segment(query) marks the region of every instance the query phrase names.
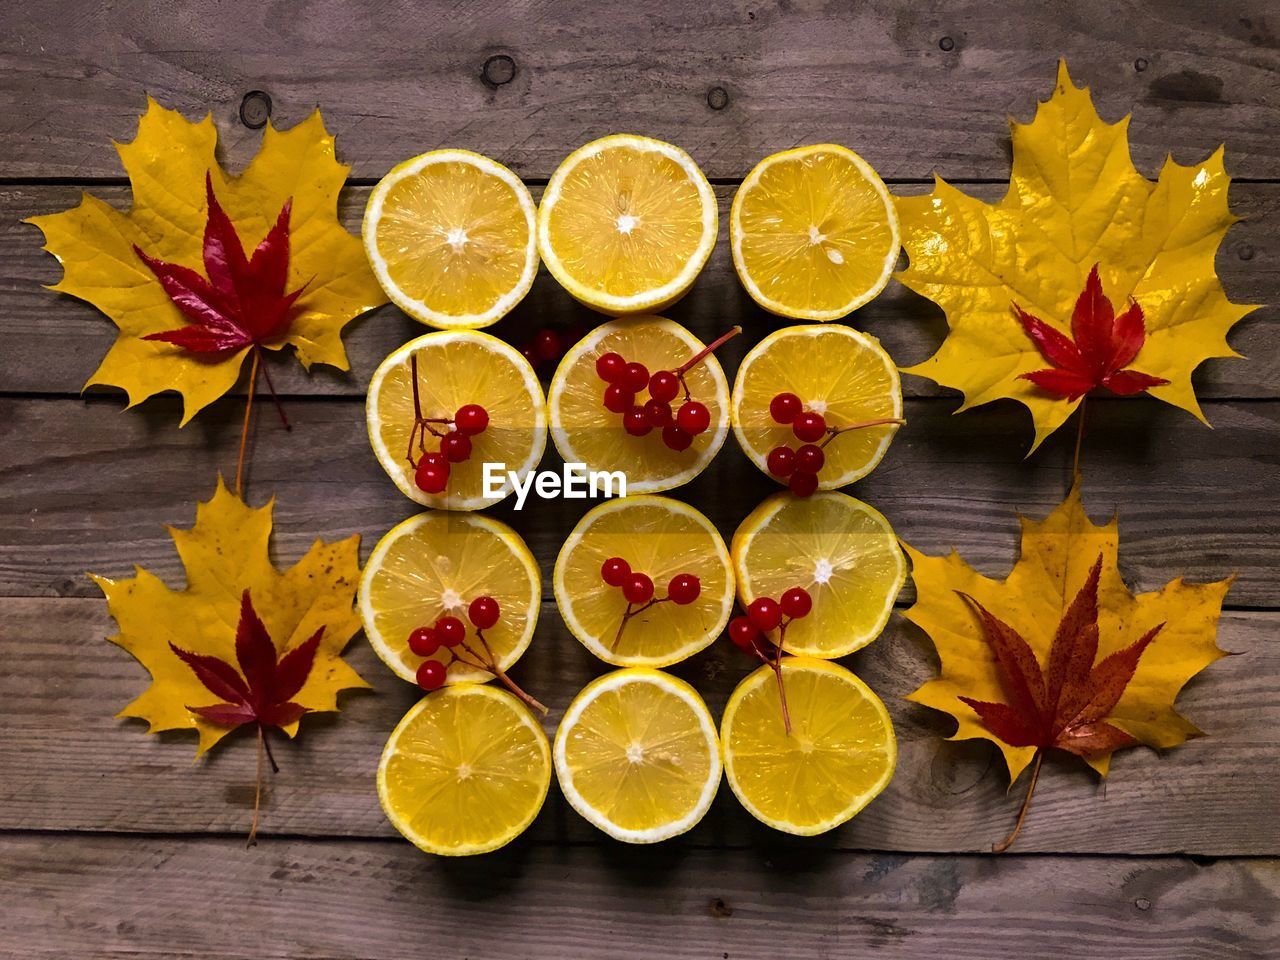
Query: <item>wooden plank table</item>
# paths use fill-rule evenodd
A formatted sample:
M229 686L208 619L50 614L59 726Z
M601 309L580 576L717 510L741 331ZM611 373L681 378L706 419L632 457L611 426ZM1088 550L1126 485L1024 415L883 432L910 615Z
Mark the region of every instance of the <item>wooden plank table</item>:
M260 139L238 117L246 93L266 91L275 123L288 127L319 105L353 174L341 208L354 227L371 184L395 162L433 146L468 146L509 164L538 189L564 155L588 139L625 128L684 145L712 178L723 206L758 158L796 143L831 140L855 147L902 193L925 191L934 170L980 196L998 196L1009 169L1005 113L1025 120L1050 88L1060 54L1109 120L1129 111L1136 164L1151 174L1167 152L1188 163L1226 141L1236 225L1218 254L1218 269L1234 301L1280 301L1280 39L1280 18L1267 0L1056 4L735 2L381 3L347 0L278 4L49 1L0 11L0 833L0 955L28 957L581 957L987 957L1244 958L1280 956L1280 735L1280 522L1280 341L1274 309L1260 309L1231 335L1249 361L1211 361L1195 377L1214 431L1151 399L1091 403L1085 503L1095 515L1120 512L1123 572L1136 589L1236 572L1219 639L1234 654L1191 682L1178 707L1211 735L1162 756L1141 748L1120 755L1105 786L1077 764L1049 762L1026 830L1012 854L987 854L1015 813L996 752L980 743L946 743L947 719L901 699L937 668L928 640L897 615L882 638L847 661L887 700L902 744L899 770L887 792L846 827L807 841L763 830L723 788L707 819L684 838L646 849L615 844L579 819L555 791L529 833L499 853L460 862L430 859L399 839L380 814L371 778L383 740L415 696L357 639L348 658L374 686L278 749L284 772L270 784L261 843L245 850L254 751L238 737L193 768L188 737L145 737L141 725L112 717L146 682L140 666L104 639L113 626L84 570L126 576L136 562L177 583L182 575L164 524L188 525L218 470L231 470L242 399L225 397L180 432L170 397L122 415L120 395L79 389L114 336L110 324L85 304L41 290L59 271L23 218L69 207L85 188L122 207L129 195L110 139L130 139L147 92L192 117L212 109L229 166L243 165ZM1028 461L1026 413L1001 403L953 418L955 396L907 377L907 422L880 468L853 491L882 509L909 542L934 553L954 546L986 573L1003 574L1016 554L1016 511L1043 516L1065 492L1070 443L1059 435ZM361 394L378 359L422 328L387 306L349 328L350 374L275 366L298 427L291 436L259 434L249 488L254 501L276 493L276 561L291 564L315 538L361 533L364 553L412 507L384 477L365 443ZM704 336L737 321L748 333L725 350L727 368L778 322L754 307L734 279L723 237L696 289L670 313ZM577 689L605 669L573 641L549 602L517 678L553 706L549 731ZM895 284L853 318L905 365L929 355L946 328L935 306ZM709 473L679 492L728 532L773 487L729 442ZM559 501L492 512L517 526L548 573L561 539L583 508ZM511 338L547 321L594 321L542 272L530 297L496 331ZM748 665L720 645L678 667L718 711Z

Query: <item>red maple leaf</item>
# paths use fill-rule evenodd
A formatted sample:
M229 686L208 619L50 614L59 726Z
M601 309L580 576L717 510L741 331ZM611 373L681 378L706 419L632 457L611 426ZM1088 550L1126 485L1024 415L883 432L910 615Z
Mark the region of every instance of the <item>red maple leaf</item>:
M206 174L208 213L202 248L206 278L192 269L150 257L135 245L134 252L153 272L174 304L192 323L179 329L150 334L142 339L169 342L195 354L219 354L231 352L281 336L288 328L291 309L305 287L286 294L290 245L289 224L292 200L285 202L273 227L248 259L233 223L215 198L210 175Z
M1023 328L1051 367L1020 375L1018 379L1028 380L1050 393L1073 401L1095 387L1102 386L1119 395L1134 395L1155 386L1167 384L1168 380L1127 368L1145 343L1145 318L1140 305L1134 300L1118 318L1111 303L1104 295L1096 263L1072 313L1072 339L1066 336L1045 322L1027 313L1015 302L1013 307Z
M180 648L171 642L169 647L191 669L203 686L222 701L208 706L187 706L191 712L212 723L233 726L255 722L261 729L270 726L283 727L297 721L308 709L291 700L303 687L311 671L324 629L323 625L306 641L279 657L264 624L254 610L249 591L245 590L242 596L241 612L235 640L236 657L240 670L216 656L195 653Z
M974 598L962 593L978 615L987 644L996 656L997 672L1008 703L986 702L963 696L957 698L973 709L992 734L1012 747L1036 747L1036 762L1017 823L1008 839L992 848L998 853L1008 848L1020 832L1035 786L1044 752L1054 747L1082 757L1108 754L1139 741L1105 719L1121 698L1145 650L1165 626L1161 622L1136 641L1095 664L1099 639L1098 612L1098 585L1103 558L1100 554L1086 581L1062 617L1050 647L1047 669L1043 669L1030 645L1016 630L993 615Z

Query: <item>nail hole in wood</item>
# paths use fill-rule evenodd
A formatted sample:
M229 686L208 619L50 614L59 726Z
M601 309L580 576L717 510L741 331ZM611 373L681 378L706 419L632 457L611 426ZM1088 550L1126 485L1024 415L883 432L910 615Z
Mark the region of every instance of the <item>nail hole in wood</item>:
M1255 251L1252 245L1244 242L1238 249L1238 256L1241 261L1250 261L1254 256Z
M1134 63L1134 69L1138 72L1142 72L1146 70L1149 65L1147 58L1138 58Z
M492 89L513 81L517 71L516 64L512 57L504 54L490 56L483 64L481 77L483 82Z
M1146 898L1139 898L1135 900L1136 908L1141 911L1146 911L1150 909L1151 905L1151 901Z
M243 98L239 110L239 116L241 121L247 128L256 130L264 127L270 118L272 110L272 101L268 94L260 90L249 91Z
M944 36L939 41L939 48L945 52L951 52L955 47L955 41L949 36Z
M726 90L720 86L714 86L707 91L706 100L709 107L713 110L719 111L724 109L729 104L729 96Z

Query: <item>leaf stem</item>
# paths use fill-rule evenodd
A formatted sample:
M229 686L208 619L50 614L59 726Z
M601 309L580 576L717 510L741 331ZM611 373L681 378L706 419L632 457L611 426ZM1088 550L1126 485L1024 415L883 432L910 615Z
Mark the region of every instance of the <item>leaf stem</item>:
M282 403L274 388L269 369L269 365L263 361L262 368L266 384L281 420L283 426L286 431L291 432L292 426L286 414ZM259 345L255 345L254 350L260 354L261 348Z
M256 837L259 823L262 789L264 773L265 733L263 726L260 722L257 726L258 741L256 767L255 794L252 821L246 844L247 848L256 846Z
M251 414L260 364L259 351L255 348L253 352L249 388L243 421L237 461L235 485L235 492L238 497L242 497L243 477L248 434Z
M1023 827L1036 786L1044 755L1044 750L1040 749L1036 753L1030 781L1020 809L1016 823L1011 833L1004 841L992 845L992 853L1003 853L1010 848L1019 835Z
M1078 419L1078 426L1073 460L1072 483L1074 483L1075 475L1079 473L1079 467L1083 436L1085 431L1085 413L1087 400L1087 396L1082 398L1079 406Z

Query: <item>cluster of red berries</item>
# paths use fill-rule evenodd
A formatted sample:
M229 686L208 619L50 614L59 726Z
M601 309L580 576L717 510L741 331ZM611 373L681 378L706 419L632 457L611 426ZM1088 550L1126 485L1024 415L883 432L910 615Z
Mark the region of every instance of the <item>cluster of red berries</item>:
M628 604L641 606L662 600L654 600L655 588L653 581L648 575L632 570L627 561L620 557L611 557L602 564L601 577L607 585L621 589ZM681 573L672 577L668 583L665 599L680 605L686 605L694 602L700 594L701 587L699 578L693 574Z
M443 615L431 626L418 627L411 632L408 639L409 648L416 656L430 658L442 648L448 649L452 659L457 659L454 649L465 643L466 627L459 618L451 615ZM469 606L467 614L470 621L477 630L489 629L498 623L501 605L491 596L481 596L473 600ZM416 679L419 686L426 691L436 690L444 684L447 673L447 664L437 660L427 659L417 670Z
M748 605L746 614L733 617L728 626L731 641L742 651L766 661L776 659L779 649L764 635L773 630L786 627L790 622L807 616L812 608L812 599L808 591L801 587L793 587L784 591L778 601L768 597L758 597Z
M770 474L779 479L787 480L789 488L796 496L808 498L818 489L817 475L825 463L825 453L817 443L831 432L822 413L806 409L797 394L783 392L774 396L770 403L770 414L775 423L791 426L793 434L802 444L797 450L785 445L777 446L768 454L766 462Z
M583 326L575 324L562 331L550 326L539 329L528 342L519 348L522 355L536 370L545 365L559 362L567 350L578 342L587 332Z
M646 367L638 362L629 362L617 352L607 352L596 360L596 373L607 385L603 395L603 405L609 411L621 415L624 428L632 436L643 437L655 429L660 429L663 443L672 450L681 451L689 448L694 437L706 431L710 425L710 413L705 404L690 398L686 389L684 402L673 412L672 405L683 385L681 374L673 370L661 370L651 375ZM638 403L638 393L648 390L649 400Z
M439 452L423 452L415 467L415 484L425 493L438 494L444 491L448 483L451 464L462 462L470 458L472 451L472 438L484 432L489 424L489 414L483 406L476 404L466 404L458 409L452 419L431 420L430 423L452 424L453 430L441 434L433 429L424 429L424 435L427 431L440 438Z

